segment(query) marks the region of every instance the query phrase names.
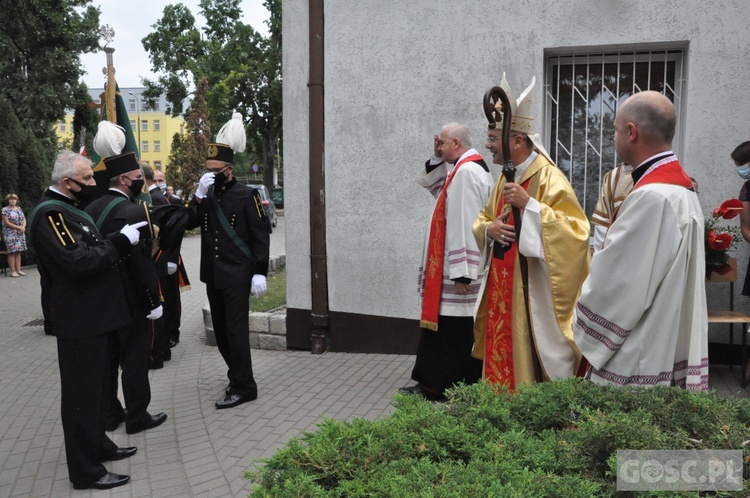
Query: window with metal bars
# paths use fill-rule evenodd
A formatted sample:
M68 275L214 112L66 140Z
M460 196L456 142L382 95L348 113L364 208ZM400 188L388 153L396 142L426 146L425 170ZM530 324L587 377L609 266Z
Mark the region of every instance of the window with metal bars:
M546 62L545 81L545 136L549 138L549 152L556 165L566 173L586 214L590 217L596 205L603 176L620 163L611 140L614 132L613 123L617 107L633 94L645 90L659 91L672 100L677 110L677 131L672 148L679 154L679 128L681 124L680 113L685 82L684 67L684 49L668 49L573 55L549 55Z

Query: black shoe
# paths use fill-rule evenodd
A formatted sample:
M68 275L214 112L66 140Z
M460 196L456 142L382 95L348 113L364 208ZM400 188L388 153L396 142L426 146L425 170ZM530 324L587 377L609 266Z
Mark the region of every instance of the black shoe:
M153 416L149 415L142 421L134 422L126 426L126 430L127 434L134 434L150 429L154 428L164 423L167 419L167 415L163 412Z
M421 387L418 383L417 385L399 388L398 393L406 395L412 395L421 396L428 400L442 402L448 400L444 395L435 393L428 391Z
M215 407L218 409L224 409L231 408L250 401L257 399L257 392L243 395L235 394L226 394L225 399L215 402Z
M164 361L162 360L152 360L149 365L149 369L162 369L164 366Z
M127 475L121 475L109 472L98 480L87 484L73 484L73 488L78 490L89 489L93 489L104 490L109 489L123 485L129 482L131 476Z
M137 451L137 447L121 447L116 450L115 453L108 457L106 457L104 461L115 461L124 459L133 456Z

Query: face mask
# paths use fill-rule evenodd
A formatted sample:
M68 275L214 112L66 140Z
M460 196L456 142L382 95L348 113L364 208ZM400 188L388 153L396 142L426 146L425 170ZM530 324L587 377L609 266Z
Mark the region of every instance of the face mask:
M142 179L138 180L131 180L131 185L128 187L133 197L137 197L142 191L144 185L144 181L145 180Z
M227 170L225 170L220 173L215 173L215 185L223 185L226 181L227 180L227 176L225 172Z
M745 164L745 165L737 167L737 173L742 179L746 180L750 180L750 164Z
M68 179L79 186L81 190L78 192L73 192L71 189L70 193L80 202L84 204L87 204L91 202L101 196L101 193L96 185L89 185L83 184L71 178Z
M158 184L158 188L160 189L162 193L166 193L166 188L167 188L166 184Z

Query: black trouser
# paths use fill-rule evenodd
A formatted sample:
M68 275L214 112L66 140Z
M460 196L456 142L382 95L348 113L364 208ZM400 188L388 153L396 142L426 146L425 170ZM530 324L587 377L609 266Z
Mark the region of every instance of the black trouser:
M57 338L59 367L61 379L61 411L69 478L72 483L81 485L93 482L105 475L108 470L100 463L116 451L117 447L105 434L102 413L103 393L107 367L107 353L112 332L81 339L69 339Z
M249 308L250 286L234 287L223 289L217 289L211 283L206 286L214 331L218 348L228 367L228 374L229 382L228 393L243 395L257 394L257 385L253 376L251 355L249 341Z
M150 384L148 377L153 323L145 318L149 312L139 308L133 312L133 323L129 326L121 329L116 333L116 338L108 356L109 362L108 384L106 388L104 411L107 420L120 420L122 416L122 406L117 396L118 366L122 368L122 387L125 403L125 407L128 411L126 424L143 421L148 415L147 409L151 399Z
M444 390L459 382L474 383L481 379L483 362L472 357L471 353L474 341L473 330L474 321L472 317L459 317L438 315L438 331L421 329L416 361L411 378L435 394L442 394Z
M164 325L164 330L167 340L167 347L170 339L176 342L179 342L180 333L181 311L181 295L178 274L174 274L159 278L161 288L164 301L164 315L163 319Z
M162 293L163 300L162 304L163 308L163 313L161 318L152 322L149 328L151 332L151 350L150 361L155 363L162 362L166 359L172 358L169 349L169 317L168 313L169 309L169 305L166 294L165 285L167 282L167 277L159 277L159 286Z

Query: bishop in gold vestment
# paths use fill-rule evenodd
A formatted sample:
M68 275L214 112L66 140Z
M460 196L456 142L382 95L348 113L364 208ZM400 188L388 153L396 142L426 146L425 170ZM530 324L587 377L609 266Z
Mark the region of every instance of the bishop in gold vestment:
M533 81L516 103L506 89L512 104L517 103L511 123L511 160L516 168L516 183L509 183L501 176L490 198L474 223L473 231L485 259L487 272L476 308L474 357L484 360L484 378L489 381L503 383L512 389L523 383L573 376L577 372L581 356L574 342L572 328L575 305L588 270L589 254L589 223L564 173L552 163L533 129ZM493 154L493 161L502 165L501 129L490 129L486 146ZM526 258L528 265L528 321L519 260L519 254ZM516 241L510 216L511 206L518 208L522 223L520 235ZM505 252L493 250L493 246L500 246ZM502 85L508 88L504 76Z

